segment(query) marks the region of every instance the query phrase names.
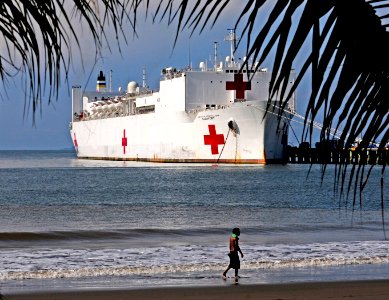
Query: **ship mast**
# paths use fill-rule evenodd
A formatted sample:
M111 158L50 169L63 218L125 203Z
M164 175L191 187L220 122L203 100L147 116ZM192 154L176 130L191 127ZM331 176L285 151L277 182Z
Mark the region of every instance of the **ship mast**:
M110 70L110 77L109 80L110 78L109 92L112 92L112 70Z
M214 70L217 71L217 44L219 43L215 42L214 43Z
M236 48L236 44L237 38L235 33L235 29L228 29L229 31L229 33L225 39L225 41L231 42L230 43L230 62L229 66L231 67L234 66L234 53Z
M142 86L145 90L147 88L146 73L146 69L147 68L143 67L142 82Z

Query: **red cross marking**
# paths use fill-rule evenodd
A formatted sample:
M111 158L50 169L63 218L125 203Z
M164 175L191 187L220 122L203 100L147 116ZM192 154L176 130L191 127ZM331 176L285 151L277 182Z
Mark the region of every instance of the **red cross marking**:
M211 150L212 154L217 154L219 153L218 149L218 145L223 144L225 143L223 134L216 134L216 132L215 125L208 125L209 133L211 134L207 135L204 135L204 144L207 145L211 145Z
M125 129L123 131L122 145L123 147L123 154L127 154L126 153L127 139Z
M234 81L227 81L226 84L226 90L235 90L236 92L236 99L243 100L245 99L245 91L247 90L251 90L251 82L247 82L243 81L243 74L241 73L237 74L234 74Z
M78 144L75 132L74 134L74 139L73 140L75 149L76 149L77 152L78 150Z

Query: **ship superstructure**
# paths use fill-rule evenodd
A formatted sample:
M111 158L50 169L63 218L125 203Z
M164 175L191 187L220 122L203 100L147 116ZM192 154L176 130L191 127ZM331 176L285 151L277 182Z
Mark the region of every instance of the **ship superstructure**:
M142 87L133 81L128 83L126 91L106 92L105 76L100 72L98 79L96 92L83 92L80 86L74 86L72 92L73 105L72 110L71 135L79 158L163 162L209 162L232 163L253 163L262 164L272 162L282 162L285 157L288 131L288 118L278 118L278 109L272 106L266 114L271 73L252 62L242 69L243 61L235 61L232 50L231 55L223 62L217 62L215 53L215 64L209 69L205 62L200 63L198 69L188 68L180 70L170 67L162 70L159 91L153 91L146 86L144 77ZM234 43L235 33L231 31L229 37Z

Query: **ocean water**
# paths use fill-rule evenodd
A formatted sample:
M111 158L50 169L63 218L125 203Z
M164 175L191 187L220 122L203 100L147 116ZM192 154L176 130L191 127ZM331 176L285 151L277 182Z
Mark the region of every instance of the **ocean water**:
M360 199L358 190L354 207L352 194L348 200L334 195L334 166L328 166L322 182L319 165L312 166L308 177L309 165L269 165L265 166L164 164L79 160L69 151L0 151L0 294L27 290L83 288L140 288L156 286L197 285L233 285L233 280L222 281L220 276L228 263L228 240L232 227L241 228L240 245L245 257L241 259L240 284L336 280L381 279L389 277L389 243L384 236L389 224L389 181L385 178L384 199L386 219L382 218L380 185L381 167L374 168Z

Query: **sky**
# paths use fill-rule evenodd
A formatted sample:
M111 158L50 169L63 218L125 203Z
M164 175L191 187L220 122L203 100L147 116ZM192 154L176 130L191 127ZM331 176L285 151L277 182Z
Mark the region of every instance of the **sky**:
M94 90L99 70L103 70L108 80L109 71L112 70L113 90L117 90L119 86L126 87L128 82L134 80L142 84L142 69L146 68L147 78L147 84L153 89L159 88L160 72L162 68L173 66L179 69L186 67L189 63L189 56L194 68L202 61L209 60L213 55L214 41L219 43L218 51L221 59L229 54L229 44L223 40L228 33L228 29L234 25L237 14L233 10L243 2L237 1L229 10L225 11L221 18L211 30L208 25L201 35L196 31L190 39L188 30L182 32L175 47L173 48L176 27L165 22L153 24L150 17L146 20L139 18L138 23L138 38L129 33L128 45L121 43L121 54L113 35L110 44L111 52L106 46L101 59L94 65L94 51L90 46L91 40L82 26L76 27L81 38L82 64L81 64L79 52L74 52L74 62L70 71L68 83L62 82L59 91L59 98L49 104L43 100L41 108L35 115L35 122L33 126L31 110L24 114L25 98L22 85L18 81L8 84L5 96L0 100L0 150L52 150L73 148L69 132L69 123L71 119L71 85L80 85L87 90ZM299 101L307 96L308 83L304 83L298 91L298 109L302 115L304 111L304 101ZM297 141L290 132L290 142L296 146ZM236 56L244 57L243 47ZM131 29L128 25L127 29L130 33ZM299 132L298 128L294 129Z

